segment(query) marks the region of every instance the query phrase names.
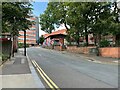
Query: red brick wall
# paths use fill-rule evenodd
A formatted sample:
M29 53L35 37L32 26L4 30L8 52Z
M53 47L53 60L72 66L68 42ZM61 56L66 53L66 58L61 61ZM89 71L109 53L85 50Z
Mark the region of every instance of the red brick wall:
M99 48L100 55L104 57L109 57L116 58L120 58L120 47L108 47L104 48Z
M77 47L75 46L67 46L67 51L72 52L76 52Z
M105 48L99 48L100 57L101 56L106 57L119 58L120 58L120 47L109 47ZM68 46L67 49L67 51L75 53L78 53L89 54L89 49L92 48L96 48L94 46L92 47L80 47L72 46Z
M89 54L89 49L94 47L80 47L72 46L68 46L67 49L67 51L77 53Z
M54 46L54 49L57 50L61 51L61 49L59 45L58 46Z

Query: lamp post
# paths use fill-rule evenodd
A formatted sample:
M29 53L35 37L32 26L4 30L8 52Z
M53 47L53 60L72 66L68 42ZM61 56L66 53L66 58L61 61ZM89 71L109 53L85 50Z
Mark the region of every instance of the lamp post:
M24 56L26 56L26 30L24 30Z

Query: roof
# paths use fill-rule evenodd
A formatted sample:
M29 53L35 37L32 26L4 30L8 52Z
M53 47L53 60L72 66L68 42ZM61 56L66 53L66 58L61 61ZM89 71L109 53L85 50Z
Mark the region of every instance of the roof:
M44 34L43 37L46 38L51 34Z
M50 36L52 35L56 35L61 34L66 35L66 31L68 30L64 29L61 29L63 30L59 30L51 33Z
M61 34L66 35L67 34L66 31L68 30L65 29L61 29L63 30L60 30L53 32L49 34L45 34L43 35L45 39L46 38L50 36Z

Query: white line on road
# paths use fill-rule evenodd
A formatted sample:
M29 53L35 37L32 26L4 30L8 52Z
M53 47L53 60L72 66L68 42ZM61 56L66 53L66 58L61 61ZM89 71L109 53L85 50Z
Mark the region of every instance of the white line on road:
M25 63L25 59L23 57L21 60L21 64L24 64Z
M41 56L43 55L39 54L37 55Z
M113 61L113 62L118 63L118 59L117 61Z

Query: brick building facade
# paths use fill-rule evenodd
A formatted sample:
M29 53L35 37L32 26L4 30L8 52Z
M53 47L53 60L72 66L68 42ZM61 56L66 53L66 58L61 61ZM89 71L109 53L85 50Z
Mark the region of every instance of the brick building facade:
M34 16L33 16L29 18L28 19L28 20L33 21L36 23L34 24L33 24L29 30L26 30L26 44L33 45L37 44L37 40L39 39L39 21L38 17ZM18 42L20 43L24 43L24 32L23 31L19 31L20 36L18 38Z

